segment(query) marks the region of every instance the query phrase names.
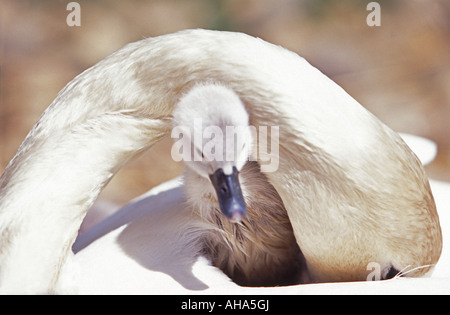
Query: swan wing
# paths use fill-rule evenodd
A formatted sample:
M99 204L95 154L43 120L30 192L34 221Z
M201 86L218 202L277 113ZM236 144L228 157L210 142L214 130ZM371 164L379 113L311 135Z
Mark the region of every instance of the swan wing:
M199 223L186 206L180 177L160 185L139 197L123 208L78 237L73 247L75 253L70 264L67 264L61 277L59 292L69 293L74 289L76 293L87 294L134 294L185 293L191 291L211 291L210 287L219 288L223 286L228 288L236 286L220 270L210 265L208 260L201 256L201 246L199 242L202 231Z

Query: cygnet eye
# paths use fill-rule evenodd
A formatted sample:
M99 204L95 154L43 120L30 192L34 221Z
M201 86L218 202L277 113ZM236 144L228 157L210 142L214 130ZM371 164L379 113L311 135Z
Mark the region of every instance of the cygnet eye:
M228 193L228 188L226 186L222 186L220 189L221 193L226 194Z

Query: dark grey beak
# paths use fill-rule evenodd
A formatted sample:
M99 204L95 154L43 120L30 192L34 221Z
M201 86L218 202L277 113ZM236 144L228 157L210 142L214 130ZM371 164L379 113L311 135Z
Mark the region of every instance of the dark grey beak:
M210 179L216 191L221 211L225 216L233 222L240 222L246 214L246 205L242 193L238 177L238 172L236 168L237 167L233 167L233 173L230 175L225 175L222 169L218 169L214 174L210 175Z

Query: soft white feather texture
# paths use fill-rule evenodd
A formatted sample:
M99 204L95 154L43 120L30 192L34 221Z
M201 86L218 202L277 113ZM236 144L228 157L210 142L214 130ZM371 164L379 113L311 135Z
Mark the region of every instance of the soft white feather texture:
M251 132L249 128L249 118L244 106L238 96L230 89L219 84L198 84L182 97L176 107L173 114L174 120L173 124L176 130L180 130L185 135L179 139L185 141L192 147L191 152L184 161L187 166L206 178L221 167L227 175L231 173L232 166L237 166L238 172L249 159L252 147ZM216 155L209 156L212 150L208 150L208 147L214 147ZM218 129L223 137L212 133ZM199 156L197 162L195 152ZM209 161L208 163L204 163L200 160ZM204 152L206 158L201 158Z
M319 281L357 280L365 277L367 261L378 261L384 269L392 265L399 270L408 265L417 266L437 263L441 251L442 240L438 217L427 178L419 161L400 137L369 113L342 89L299 56L282 48L243 34L200 30L189 30L128 44L75 78L59 94L30 132L0 179L0 292L20 292L39 293L54 292L68 285L66 274L81 274L97 267L100 274L114 283L103 282L103 287L125 286L126 276L122 277L111 261L116 255L124 254L116 260L124 268L128 261L141 271L128 275L138 277L153 267L141 262L134 248L146 249L125 226L104 237L115 239L111 260L96 263L82 254L94 245L104 242L102 238L75 256L70 251L83 217L101 190L122 165L170 132L171 111L182 95L197 82L221 82L236 92L246 107L252 125L280 125L279 169L266 175L284 202L298 243L308 262L308 266ZM180 248L177 241L186 237L177 230L174 238L169 238L166 249L172 251ZM167 272L154 270L155 279L145 278L157 284L167 280ZM186 273L172 277L174 288L192 275ZM120 245L123 232L131 241L131 252ZM73 288L83 288L82 277L74 276ZM140 280L133 277L128 287L138 288ZM176 217L166 228L177 227L180 222ZM217 276L217 269L211 268L207 271ZM176 213L184 208L172 208ZM190 252L187 259L193 259Z

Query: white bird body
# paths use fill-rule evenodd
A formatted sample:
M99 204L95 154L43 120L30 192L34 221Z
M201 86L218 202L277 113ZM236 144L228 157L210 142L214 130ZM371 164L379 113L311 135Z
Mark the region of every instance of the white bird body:
M192 292L213 293L219 289L235 288L238 286L232 282L218 269L212 266L209 261L200 255L201 248L199 241L203 233L198 227L200 223L189 207L185 207L185 199L183 191L183 182L179 177L157 187L131 203L114 215L81 236L74 245L75 254L64 272L57 290L62 293L103 294L158 294L162 293L181 294Z
M125 247L145 252L145 242L151 242L151 229L131 221L127 227L120 227L73 256L71 248L84 215L108 181L125 163L167 134L171 127L171 114L180 97L197 82L221 82L237 93L248 111L251 125L280 126L279 169L266 175L284 203L298 243L307 260L310 271L318 281L359 280L367 275L366 265L370 261L380 262L382 269L435 264L440 254L442 243L439 221L427 179L420 163L396 133L385 126L362 107L342 89L296 54L243 34L197 30L190 30L131 43L79 75L62 90L31 131L0 179L0 292L54 292L70 283L70 274L89 274L88 269L104 272L104 287L125 286L119 279L134 278L129 282L137 291L144 278L143 288L155 288L148 281L173 283L167 287L184 289L175 275L171 282L165 274L149 271L149 267L125 251ZM170 211L175 217L159 213L159 230L165 219L168 228L182 224L181 233L169 235L166 243L183 252L179 259L187 266L193 266L198 258L196 250L186 253L184 239L195 240L198 235L190 233L189 222L183 222L178 215L184 211L178 204ZM206 267L212 281L225 276L212 267ZM124 233L128 240L124 248L119 244ZM157 252L147 252L146 257L157 257ZM124 272L130 262L134 267ZM118 268L110 263L114 257ZM95 260L94 255L105 257Z
M194 257L193 252L173 250L173 244L179 249L190 244L193 238L175 238L180 232L166 229L167 226L181 219L187 222L183 212L184 207L170 206L178 203L184 206L184 197L176 198L183 195L183 183L180 177L156 187L132 202L116 214L80 236L74 246L76 253L71 259L71 263L67 264L56 290L60 293L77 294L159 294L163 293L180 294L248 294L411 294L449 293L450 283L446 278L448 274L448 260L440 261L431 278L399 278L388 281L366 282L349 282L345 283L304 285L272 288L253 288L237 286L216 268L211 267L209 262L201 257ZM150 255L143 259L151 259L154 253L159 253L157 263L151 267L134 256L124 255L125 246L121 247L118 240L122 232L127 229L136 234L153 231L157 234L159 242L154 242L155 237L148 233L138 237L139 242ZM434 181L433 190L439 198L437 200L440 209L445 209L450 185ZM177 241L172 243L161 241L165 239L158 235L163 235ZM158 217L168 210L163 226ZM142 219L145 229L131 223ZM134 249L136 239L129 238L129 243Z

